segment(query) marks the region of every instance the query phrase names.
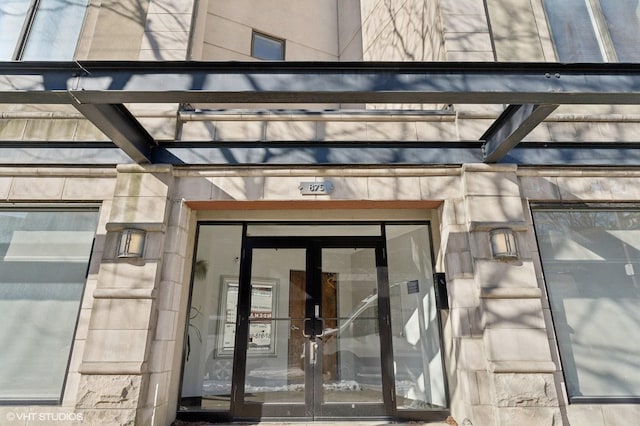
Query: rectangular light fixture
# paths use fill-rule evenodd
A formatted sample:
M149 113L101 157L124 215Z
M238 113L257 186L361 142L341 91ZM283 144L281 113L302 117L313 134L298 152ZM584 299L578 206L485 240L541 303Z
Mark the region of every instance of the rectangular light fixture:
M503 260L512 260L518 258L518 253L514 231L509 228L498 228L490 231L489 233L492 255L494 259Z
M141 258L143 254L146 236L146 232L139 229L125 229L121 231L118 247L117 257L122 258Z

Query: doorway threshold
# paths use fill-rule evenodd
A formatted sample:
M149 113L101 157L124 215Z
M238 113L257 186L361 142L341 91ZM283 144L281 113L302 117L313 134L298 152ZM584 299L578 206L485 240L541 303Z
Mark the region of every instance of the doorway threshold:
M394 425L401 426L405 425L409 426L461 426L452 417L448 417L445 421L410 421L388 420L355 420L351 419L337 420L295 421L278 421L274 420L254 422L239 421L239 422L215 423L200 421L192 421L177 420L170 425L173 426L265 426L379 426Z

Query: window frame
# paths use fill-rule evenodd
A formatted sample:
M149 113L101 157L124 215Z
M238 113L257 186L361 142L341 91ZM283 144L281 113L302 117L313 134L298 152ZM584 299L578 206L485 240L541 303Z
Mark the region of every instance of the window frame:
M598 53L601 58L601 62L619 62L617 52L613 38L607 24L605 15L601 5L600 0L584 0L590 19L589 25L593 29L593 33L598 44ZM546 20L548 30L557 61L566 62L560 56L559 50L558 46L563 44L558 42L557 38L552 25L552 20L550 16L550 9L547 5L547 0L539 0Z
M601 396L589 395L585 396L579 395L572 395L567 385L566 364L563 354L560 348L560 338L556 324L558 312L554 312L549 289L549 285L542 254L540 240L540 235L536 226L536 219L534 215L535 211L542 212L546 211L559 212L569 212L578 210L583 211L608 211L612 212L621 211L636 211L640 212L640 204L632 202L626 203L610 203L588 202L563 203L551 202L547 203L541 202L534 202L529 205L540 265L544 286L544 298L546 298L550 316L552 330L555 341L553 346L558 358L559 366L565 385L563 389L569 404L633 404L640 403L640 391L638 395L628 396L613 396L599 395Z
M30 0L19 35L16 42L10 61L23 61L24 56L27 49L32 31L34 27L42 0ZM82 34L88 11L94 0L86 0L85 11L82 20L78 29L78 36L75 42L72 57L68 60L74 60ZM57 59L41 59L44 61L57 61Z
M252 30L251 43L250 56L257 59L267 61L284 61L286 56L286 40L281 38L280 38L255 30ZM275 58L263 58L256 55L255 51L256 39L261 38L273 42L278 43L280 46L281 57L277 59Z
M44 406L60 406L64 400L74 353L77 349L76 345L79 325L87 288L87 282L93 258L100 221L101 209L100 204L88 203L66 204L59 204L41 203L10 204L0 203L0 212L5 212L10 211L23 213L28 212L47 212L52 214L59 213L84 212L91 212L95 213L95 226L93 230L93 238L87 254L86 266L81 291L77 303L77 310L73 324L73 328L70 334L68 355L64 364L64 370L59 390L59 394L57 398L18 397L6 399L0 397L0 407L13 405L18 406L38 404Z

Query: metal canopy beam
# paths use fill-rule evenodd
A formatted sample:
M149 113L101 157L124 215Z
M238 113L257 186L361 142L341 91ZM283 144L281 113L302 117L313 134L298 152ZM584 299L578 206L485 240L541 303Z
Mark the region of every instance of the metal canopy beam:
M68 103L62 92L71 93L80 103L101 104L146 103L423 103L470 104L640 104L640 64L476 63L397 63L360 62L354 63L328 62L229 63L217 62L130 62L32 63L0 63L0 103Z
M152 162L151 158L153 149L158 145L153 138L133 116L127 108L119 104L81 104L73 101L73 106L80 112L119 147L125 153L136 162L142 164L147 164Z
M536 105L529 104L525 105L509 105L481 138L485 143L482 147L485 162L490 163L498 162L540 123L558 107L558 105Z
M284 167L307 165L395 165L400 166L455 165L482 162L480 143L457 144L453 143L401 144L394 142L377 144L363 143L273 143L182 143L162 144L153 151L153 162L181 166L191 165ZM541 147L537 144L520 143L504 159L510 163L525 166L573 166L640 167L640 149L632 144L613 145L605 143L553 144ZM0 165L23 165L27 164L58 165L109 165L132 162L120 149L110 143L70 143L34 142L6 143L0 141Z
M514 147L560 104L640 104L640 64L478 63L439 62L435 63L393 62L234 62L88 61L84 62L0 62L0 104L71 104L111 139L125 154L138 163L163 162L174 164L203 164L199 158L206 158L209 164L249 164L271 164L272 160L260 159L263 153L281 165L299 155L302 160L293 164L376 164L453 164L478 161L482 156L480 147L464 149L449 141L435 150L426 145L383 147L370 144L302 147L220 145L205 147L186 141L175 147L158 147L155 141L123 104L128 103L244 103L249 104L272 103L335 103L358 104L364 103L489 104L512 104L483 136L484 162L495 162L503 159L521 164L531 164L514 153ZM573 157L562 152L552 157L568 164L578 157L585 164L593 164L587 151L574 147L580 155ZM94 162L100 150L92 150L90 156ZM114 159L113 149L104 155ZM33 150L19 158L31 158ZM637 161L633 154L625 164ZM366 154L361 162L357 154Z

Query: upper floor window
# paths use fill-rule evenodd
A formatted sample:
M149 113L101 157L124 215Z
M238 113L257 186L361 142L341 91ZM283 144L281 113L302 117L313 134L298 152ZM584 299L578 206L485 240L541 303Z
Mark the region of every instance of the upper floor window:
M638 46L640 42L640 5L637 0L543 0L559 61L565 62L640 62L640 50Z
M0 61L19 60L72 60L89 0L3 0L0 5Z
M284 60L285 44L284 40L279 39L259 33L254 31L252 35L251 54L253 57L264 60Z

